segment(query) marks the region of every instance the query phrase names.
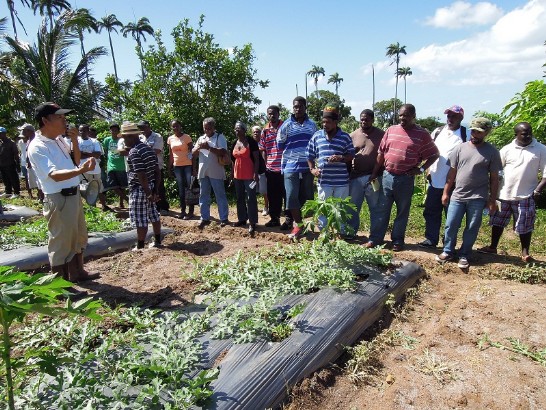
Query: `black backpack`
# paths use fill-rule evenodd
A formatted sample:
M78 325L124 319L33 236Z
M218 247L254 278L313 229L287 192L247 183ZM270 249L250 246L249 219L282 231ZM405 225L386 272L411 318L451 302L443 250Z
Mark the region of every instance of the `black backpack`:
M446 125L437 128L433 131L431 135L433 139L433 141L435 141L437 137L443 129L447 127L447 123ZM469 139L467 139L466 127L462 126L460 127L461 131L461 138L463 142L465 142Z

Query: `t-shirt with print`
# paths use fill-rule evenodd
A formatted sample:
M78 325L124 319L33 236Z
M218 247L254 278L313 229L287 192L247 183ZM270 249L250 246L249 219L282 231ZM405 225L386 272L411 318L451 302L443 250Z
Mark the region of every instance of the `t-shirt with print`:
M489 196L489 189L490 173L498 173L502 168L501 158L498 150L493 146L486 142L479 145L475 145L470 142L466 142L457 146L451 153L448 159L448 165L452 168L456 168L457 172L455 182L455 187L450 200L461 201L480 199L487 200Z
M185 166L192 165L191 152L189 149L189 145L192 141L191 137L187 134L183 134L180 138L175 135L168 136L167 144L173 157L173 166Z
M124 157L119 154L118 149L118 138L115 139L111 136L109 136L104 139L103 144L104 151L107 156L107 172L114 171L126 171Z

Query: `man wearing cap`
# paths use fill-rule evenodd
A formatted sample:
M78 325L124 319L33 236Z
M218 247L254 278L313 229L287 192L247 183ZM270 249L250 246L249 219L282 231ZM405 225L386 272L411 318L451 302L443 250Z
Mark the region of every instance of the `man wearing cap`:
M486 142L485 139L492 129L491 121L485 117L473 118L470 124L471 135L469 141L456 146L449 156L447 163L450 167L442 197L443 206L448 206L445 231L445 238L443 252L435 257L437 262L442 263L455 259L455 250L458 232L463 218L466 216L466 224L463 234L463 240L459 252L458 268L465 269L469 267L469 257L480 228L484 209L488 209L490 214L495 213L499 182L499 172L502 168L501 158L497 149L492 145Z
M79 192L80 175L95 168L95 158L89 158L79 166L74 165L80 163L81 155L77 141L78 132L74 127L67 131L67 125L65 114L72 112L72 109L63 109L53 102L47 102L39 105L35 110L35 119L40 129L28 147L28 156L44 194L43 212L48 224L49 237L48 244L48 255L52 271L61 275L72 282L77 282L92 279L98 276L85 271L83 264L83 250L87 245L88 236L81 198ZM70 155L70 149L62 137L63 133L68 135L72 142L74 159Z
M124 157L120 153L118 147L120 132L120 126L116 123L112 123L109 128L111 133L111 135L105 138L103 142L103 149L107 158L107 175L106 179L107 183L106 190L112 189L120 198L119 207L124 209L124 201L129 200L124 190L128 185L126 167Z
M447 116L447 120L445 125L434 130L431 135L439 151L440 156L437 161L433 163L429 169L429 174L427 178L429 182L424 208L423 215L425 219L425 240L419 243L419 247L436 248L439 241L440 231L442 223L442 213L447 211L442 202L442 196L448 172L450 168L447 164L447 159L452 151L460 144L467 141L467 137L466 128L460 125L464 117L464 111L461 106L455 105L443 111Z
M301 208L307 200L312 200L314 196L313 175L310 171L306 153L310 139L317 130L316 124L309 118L306 112L306 99L300 96L293 99L293 115L283 123L279 129L276 140L278 148L283 151L281 165L286 193L286 207L290 212L292 219L297 224L301 224L302 220L301 213ZM296 225L289 236L295 240L302 236L303 232L301 227Z
M132 226L137 229L137 245L135 249L143 249L146 236L148 229L148 223L152 224L154 235L154 241L150 243L149 248L156 248L161 246L161 226L159 214L156 205L158 198L158 191L161 175L158 164L157 156L154 150L139 139L140 131L136 124L129 122L124 122L121 127L121 134L124 139L126 145L129 149L127 160L129 168L128 174L129 190L129 213Z
M147 145L154 150L158 159L159 168L162 174L161 181L158 188L159 200L156 204L157 208L161 215L166 215L169 210L169 204L166 198L166 194L164 184L164 175L163 171L164 167L164 141L161 135L153 131L152 130L149 121L143 120L138 123L138 127L141 131L140 139Z
M384 135L384 131L374 126L374 112L369 109L364 109L360 114L360 127L350 134L355 150L355 156L350 165L350 188L349 192L352 202L356 205L356 210L351 210L351 217L349 224L353 229L353 236L358 232L360 225L360 211L365 198L369 209L370 217L370 232L377 232L376 226L378 219L378 205L381 193L381 177L377 177L378 185L374 189L370 182L370 177L376 163L379 146Z
M531 124L525 122L520 122L514 127L515 138L512 142L501 149L500 154L503 168L504 182L499 195L500 209L490 216L489 224L492 228L491 244L478 250L478 252L496 254L499 241L505 228L513 215L514 221L514 230L520 237L522 261L527 263L533 260L529 253L532 233L536 217L536 210L535 201L546 186L546 147L533 137ZM537 177L539 173L543 176L539 183Z
M355 151L351 137L337 126L340 118L339 113L339 107L335 104L327 104L323 111L322 118L322 129L314 133L307 147L307 159L311 174L318 178L318 195L319 199L324 200L330 197L341 198L345 198L349 196L349 173L346 165L353 160ZM320 216L321 224L324 225L325 217Z
M19 197L20 193L20 179L19 175L20 171L20 163L18 149L14 141L7 137L7 131L5 127L0 127L0 171L5 187L5 192L1 196L8 196L13 199Z
M379 206L380 214L377 226L377 232L372 231L366 247L371 248L383 242L388 226L393 203L396 203L397 211L391 234L393 248L395 252L403 250L405 237L405 233L408 221L413 193L415 176L423 173L435 162L439 155L438 151L428 131L415 124L416 112L415 107L411 104L405 104L400 107L399 114L400 124L391 126L387 129L379 147L376 165L370 177L372 181L379 175L380 171L384 167L382 183L383 194Z

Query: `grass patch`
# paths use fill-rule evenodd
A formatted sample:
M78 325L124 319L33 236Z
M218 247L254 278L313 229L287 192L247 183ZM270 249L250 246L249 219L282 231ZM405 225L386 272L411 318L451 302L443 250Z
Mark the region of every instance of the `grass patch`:
M499 276L504 279L517 281L522 283L535 284L546 284L546 263L542 262L534 262L529 264L524 267L514 266L510 266L500 272Z
M416 358L413 368L417 371L426 375L433 376L436 380L442 384L446 384L451 381L456 379L455 373L456 369L456 363L445 362L442 358L431 352L427 349L424 348L423 355Z
M478 340L477 344L480 350L484 350L490 347L498 348L502 350L506 350L528 358L546 367L546 347L539 350L538 348L534 349L526 345L517 338L509 338L505 339L510 343L506 345L499 342L492 341L486 333Z
M27 221L22 221L12 225L2 228L0 232L0 248L4 250L15 249L24 246L42 246L47 244L48 236L47 221L42 217L36 217ZM84 210L87 227L89 232L121 232L127 228L124 222L117 219L113 213L103 212L95 207L90 207L86 205Z

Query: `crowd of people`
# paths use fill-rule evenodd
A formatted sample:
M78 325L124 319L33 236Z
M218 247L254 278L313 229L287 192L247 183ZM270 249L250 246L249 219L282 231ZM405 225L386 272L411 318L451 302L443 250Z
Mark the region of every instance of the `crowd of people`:
M166 139L152 130L149 121L110 123L110 135L100 143L96 138L96 130L83 123L78 129L68 126L65 115L72 112L48 101L36 107L35 117L39 132L30 124L21 125L18 145L6 136L6 129L0 126L0 169L5 186L4 196L15 198L20 194L19 172L24 176L30 198L35 188L43 203L49 229L49 256L52 270L75 282L95 277L84 269L82 251L87 243L87 232L79 192L80 179L96 180L100 187L99 200L104 211L110 211L104 192L111 189L118 196L121 209L128 202L131 225L137 229L137 249L144 248L149 222L155 232L150 247L161 247L161 216L169 212L164 183L167 174L175 176L182 220L195 218L195 202L190 200L195 181L199 181L200 230L211 223L211 193L215 196L220 227L230 224L225 180L227 166L236 192L236 227L247 227L251 235L256 232L258 221L258 193L264 196L263 216L270 216L264 227L288 231L291 238L298 239L303 235L301 209L306 201L314 198L316 181L319 199L350 197L355 206L342 234L350 241L359 231L361 210L365 199L370 215L368 241L363 245L370 249L384 244L393 205L397 208L391 231L392 250L403 251L416 175L424 174L429 182L423 214L425 222L424 240L418 246L435 249L442 238L443 250L435 259L441 263L457 259L459 268L467 269L484 213L489 214L489 223L492 228L491 243L477 251L495 254L504 229L512 217L515 231L520 237L522 260L530 262L530 243L536 215L535 200L546 185L546 147L533 137L531 126L524 122L516 125L513 141L499 151L485 140L492 129L491 120L481 117L471 119L469 129L461 125L464 118L463 107L455 105L445 110L446 124L430 132L416 124L416 110L412 104L403 104L398 111L399 122L384 131L374 126L374 112L367 108L360 113L360 127L349 135L339 127L340 111L335 103L324 107L320 129L308 116L306 99L298 96L293 101L293 115L281 120L279 107L273 104L267 108L267 123L264 127L252 126L250 134L244 121L236 121L233 131L236 140L229 147L225 135L217 131L214 118L203 119L203 134L194 142L176 118L170 124L173 134ZM463 216L467 220L460 249L455 248ZM441 232L443 213L446 217L444 236ZM165 168L164 149L169 150ZM100 166L101 157L105 158L105 167Z

